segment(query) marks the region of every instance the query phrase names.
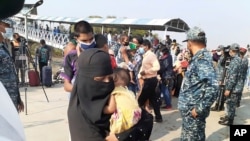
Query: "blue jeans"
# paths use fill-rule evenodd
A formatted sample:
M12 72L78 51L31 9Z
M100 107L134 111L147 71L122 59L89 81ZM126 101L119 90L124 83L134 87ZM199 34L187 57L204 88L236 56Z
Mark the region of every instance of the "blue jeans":
M169 91L169 89L165 84L161 83L161 92L163 95L165 100L166 106L172 106L171 101L171 95Z
M136 84L131 83L128 85L128 89L131 91L136 95Z

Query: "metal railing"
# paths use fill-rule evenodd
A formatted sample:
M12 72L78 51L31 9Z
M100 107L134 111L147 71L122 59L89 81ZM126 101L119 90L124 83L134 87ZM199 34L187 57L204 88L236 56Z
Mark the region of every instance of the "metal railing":
M66 45L69 40L68 38L69 34L55 33L52 31L48 31L44 30L36 29L33 27L28 27L28 39L36 42L40 42L41 39L43 39L45 40L47 45L54 46L52 47L63 49L65 45ZM18 33L19 34L24 37L25 37L25 27L21 25L15 25L14 28L14 32Z

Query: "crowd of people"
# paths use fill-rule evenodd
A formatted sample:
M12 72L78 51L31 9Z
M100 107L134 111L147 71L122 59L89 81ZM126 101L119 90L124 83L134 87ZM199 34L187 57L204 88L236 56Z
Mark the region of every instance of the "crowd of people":
M207 40L205 32L196 26L187 32L187 49L181 49L178 43L167 35L165 40L161 41L158 45L153 45L151 41L139 35L130 37L123 33L118 40L117 52L111 46L108 38L103 35L99 34L94 35L92 27L84 20L75 24L75 36L65 49L65 63L64 67L65 71L62 75L66 80L64 84L64 89L70 93L70 105L68 111L71 140L77 140L84 137L95 138L105 138L109 140L132 137L140 140L142 134L133 134L138 132L138 127L146 132L148 140L151 133L153 121L151 113L154 111L154 121L160 123L163 121L160 108L172 109L171 97L174 96L178 97L178 108L181 114L183 123L182 128L181 140L205 140L205 124L206 119L209 115L211 107L216 100L220 91L220 87L225 86L225 90L223 94L226 99L226 115L220 119L219 124L225 125L229 125L233 124L234 115L236 107L236 100L240 102L240 96L242 92L248 66L242 67L245 70L235 71L240 67L232 64L243 65L245 61L239 61L238 53L244 56L246 52L242 53L238 44L233 44L228 48L229 56L232 61L228 62L232 69L227 69L229 75L225 76L227 80L240 80L235 82L227 81L224 85L220 79L225 72L220 69L224 69L223 63L226 63L223 59L225 47L220 46L221 54L211 52L206 49L206 44ZM94 126L99 135L98 136L91 131L83 135L80 129L84 129L89 126ZM105 52L109 56L106 61L94 55L101 51ZM100 91L95 92L94 87L102 86L103 96ZM105 124L110 124L110 129L104 129ZM79 126L78 122L85 122L87 123ZM234 58L238 58L238 62L233 62ZM93 112L92 108L101 110ZM125 104L130 101L131 107ZM238 73L245 73L244 77ZM133 124L126 120L133 120ZM98 58L94 66L94 60Z
M139 35L128 36L127 34L121 34L117 41L116 47L112 48L110 37L100 34L95 34L91 25L85 21L80 21L74 25L73 37L64 49L64 71L60 74L64 79L64 88L69 94L68 120L69 120L70 137L72 141L81 141L83 138L89 141L106 140L112 141L115 140L149 140L153 126L153 122L161 123L163 120L161 113L161 108L171 110L173 106L171 98L174 96L178 98L178 106L182 119L182 125L181 140L205 140L205 124L211 110L217 110L221 95L224 97L222 102L225 103L225 116L221 117L218 123L224 125L232 125L234 121L235 111L239 107L244 85L247 79L248 61L247 54L247 48L242 48L239 44L235 43L229 46L220 45L217 49L211 52L206 49L207 38L205 32L201 29L197 27L191 28L187 33L187 49L181 49L175 38L173 41L168 34L165 39L160 42L154 40L150 34L143 37ZM19 35L15 32L12 43L4 36L0 35L1 42L0 54L3 59L1 59L2 64L5 68L1 70L1 81L7 90L18 112L23 111L24 106L19 93L18 86L25 82L23 69L26 65L23 52L20 48L21 40ZM41 46L36 52L38 59L40 70L43 66L47 66L51 58L51 52L44 40L40 40ZM39 53L46 48L46 53L44 60ZM1 21L0 25L7 28L9 25ZM18 74L21 70L21 81L19 81ZM153 118L152 111L155 115ZM215 106L211 108L214 103Z

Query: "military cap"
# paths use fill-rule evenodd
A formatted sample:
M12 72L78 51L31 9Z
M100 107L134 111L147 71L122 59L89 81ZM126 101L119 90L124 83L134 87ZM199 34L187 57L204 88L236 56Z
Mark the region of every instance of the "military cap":
M186 42L190 40L193 41L204 41L205 40L206 42L206 36L204 31L200 28L195 26L195 27L192 28L188 30L187 34L186 32L187 36L186 34L186 40L182 41L185 42Z
M234 43L230 46L230 50L239 50L240 46L239 44L235 43Z
M223 50L224 46L223 45L219 45L217 49L216 50L218 51Z

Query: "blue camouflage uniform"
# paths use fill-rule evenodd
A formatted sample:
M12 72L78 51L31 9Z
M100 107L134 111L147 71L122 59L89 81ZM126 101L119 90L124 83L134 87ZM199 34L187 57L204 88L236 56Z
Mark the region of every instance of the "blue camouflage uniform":
M16 108L17 108L21 101L18 84L18 81L14 65L11 57L7 49L5 44L1 43L0 44L0 80L5 87Z
M241 70L240 68L241 72L240 70L239 83L241 84L241 88L240 91L242 92L240 92L238 97L237 104L239 106L242 95L242 94L244 87L245 81L247 77L248 65L248 59L247 57L243 57L241 60L241 68L240 66Z
M222 81L223 78L222 78L224 70L224 66L221 65L223 58L224 60L224 55L223 57L222 55L218 61L218 64L216 70L217 75L217 79L218 81Z
M190 64L187 69L182 85L179 96L178 101L178 108L181 114L182 122L181 141L205 141L206 136L205 135L205 126L206 121L205 121L208 116L210 112L210 108L213 103L216 99L218 90L218 83L215 70L213 66L212 59L211 55L207 49L203 48L196 53L192 58ZM196 27L187 32L187 38L191 40L193 36L197 36L202 30ZM192 115L191 112L194 107L198 115L195 119ZM192 34L192 37L189 37L189 34ZM193 32L195 33L188 33Z
M216 69L216 74L218 82L222 82L223 80L223 75L225 68L226 67L222 66L222 62L224 58L224 55L223 55L219 58L218 63ZM218 109L218 105L220 101L219 102L220 94L218 94L217 97L215 104L215 107L211 108L212 111L214 111ZM220 93L219 90L218 93Z
M231 60L228 69L226 77L225 86L225 91L228 90L230 91L230 95L226 98L225 104L226 102L225 112L227 116L228 123L224 125L227 125L232 124L234 119L236 107L236 105L238 98L240 91L241 93L242 87L243 85L244 87L244 83L242 83L240 79L241 65L241 58L240 58L237 53L236 55L231 57ZM237 50L237 46L239 47L238 45L234 44L232 46L231 44L230 50ZM221 124L220 121L219 123Z

